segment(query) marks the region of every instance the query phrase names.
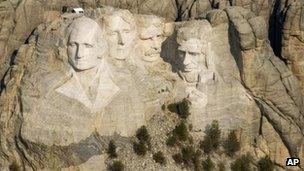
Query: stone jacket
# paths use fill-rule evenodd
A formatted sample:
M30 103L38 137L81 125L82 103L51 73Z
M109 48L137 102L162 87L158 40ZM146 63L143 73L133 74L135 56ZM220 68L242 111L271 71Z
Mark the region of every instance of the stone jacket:
M98 73L94 79L99 83L96 97L94 101L89 99L81 86L75 72L71 72L70 77L63 79L57 79L55 85L57 86L50 86L46 84L54 84L40 80L37 81L41 83L30 83L33 84L41 84L51 88L44 93L37 95L31 90L20 90L23 92L21 97L23 108L24 121L21 130L21 134L23 138L33 142L49 145L68 145L72 143L76 143L90 136L94 131L102 135L111 135L115 132L123 136L130 136L134 134L137 128L143 125L145 120L143 106L135 86L130 78L126 77L112 77L112 72L107 65L105 60L99 67ZM47 76L43 79L49 80ZM31 89L40 89L33 85L36 87ZM37 90L38 94L42 92ZM24 86L25 89L29 86Z

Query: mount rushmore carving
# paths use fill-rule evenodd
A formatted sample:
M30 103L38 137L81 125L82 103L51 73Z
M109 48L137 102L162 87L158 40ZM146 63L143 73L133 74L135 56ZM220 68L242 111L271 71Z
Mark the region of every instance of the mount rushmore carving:
M226 135L228 130L237 130L242 147L241 153L253 153L254 157L269 156L275 163L282 163L286 157L292 156L303 157L303 101L300 88L296 78L285 65L275 59L262 33L266 27L265 21L242 9L233 7L220 11L221 15L213 15L217 10L207 14L209 20L194 20L179 22L170 22L164 18L151 15L133 14L127 10L103 7L86 14L63 15L50 22L39 25L29 38L28 43L21 46L12 67L8 70L4 81L5 89L1 94L1 120L3 133L0 137L2 153L9 157L0 158L0 168L6 168L13 162L28 169L65 169L96 170L105 169L106 160L104 156L107 142L114 137L124 146L121 150L126 157L131 157L128 151L132 138L140 127L145 125L162 133L155 133L156 140L162 142L169 129L179 118L162 107L186 99L190 102L189 110L191 114L186 120L192 125L191 133L197 138L204 136L204 128L214 120L218 121ZM146 169L136 162L127 166L133 169ZM179 170L177 166L171 165L160 169ZM157 170L152 164L148 162L147 166ZM256 28L260 23L262 28Z

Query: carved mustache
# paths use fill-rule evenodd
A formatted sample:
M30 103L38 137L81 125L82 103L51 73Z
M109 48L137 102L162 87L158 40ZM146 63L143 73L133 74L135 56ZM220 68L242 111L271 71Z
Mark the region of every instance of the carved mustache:
M145 55L148 56L158 54L160 53L160 50L158 49L150 49L150 50L145 52Z

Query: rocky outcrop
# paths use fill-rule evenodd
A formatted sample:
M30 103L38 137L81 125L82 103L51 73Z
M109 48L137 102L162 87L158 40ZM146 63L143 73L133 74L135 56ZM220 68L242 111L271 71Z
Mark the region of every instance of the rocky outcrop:
M231 130L237 130L237 136L241 143L241 151L236 156L249 152L256 161L268 155L280 168L284 168L286 157L294 156L303 159L304 155L304 112L301 61L302 44L301 31L301 15L302 3L282 3L280 7L273 1L227 1L223 0L173 1L169 0L159 1L105 1L38 1L1 1L1 21L0 39L1 61L0 76L5 75L1 83L0 110L0 170L6 170L12 166L28 170L44 169L49 170L61 169L66 170L97 170L104 169L113 161L105 155L110 139L116 141L119 153L118 159L124 162L127 168L133 170L181 170L171 157L178 151L177 147L170 148L166 146L166 141L173 128L182 120L191 125L191 145L198 147L206 126L214 120L219 122L223 137ZM286 16L283 25L282 53L281 58L275 56L268 40L268 23L270 15L277 10ZM137 141L134 137L136 130L145 124L151 133L151 149L145 157L136 157L131 144ZM187 119L180 118L165 107L169 104L176 103L185 98L190 101L189 110L191 114ZM66 5L84 5L86 12L84 18L82 14L60 14L61 6ZM167 166L159 166L150 157L159 150L163 151L168 160ZM226 155L219 149L220 154L211 154L219 158L215 162L225 161L229 164L235 159ZM108 5L131 10L120 10L102 5ZM185 22L169 22L167 21L189 20ZM152 15L137 14L156 14L165 18Z
M232 48L233 53L238 63L244 84L250 91L256 100L260 107L263 115L267 118L279 135L292 156L302 156L301 151L303 147L303 96L297 79L283 62L277 57L273 53L266 40L266 25L264 20L258 17L255 17L249 12L236 7L226 9L230 22L230 29Z
M17 52L18 47L26 41L33 30L42 22L49 22L61 12L63 6L83 6L87 12L92 10L92 9L106 5L129 10L134 13L148 14L152 14L164 17L171 21L180 20L186 20L190 18L204 18L207 12L213 9L222 9L228 6L241 6L251 10L257 15L263 16L267 22L273 10L272 8L274 3L272 0L266 1L238 1L218 0L212 1L204 0L192 1L194 0L182 1L166 0L162 1L146 0L136 0L138 1L131 0L125 1L117 0L113 1L101 0L97 1L85 0L76 0L68 1L54 0L45 2L41 0L37 1L27 0L11 1L7 0L2 2L1 3L1 17L1 31L2 33L0 46L1 54L0 58L1 62L0 71L0 78L2 78L10 64L13 60Z
M303 16L302 10L304 5L303 2L298 1L298 2L293 3L286 7L286 11L282 17L281 15L282 19L284 16L284 19L282 23L281 38L281 55L283 59L285 59L292 71L297 77L300 81L300 83L302 94L304 91L304 77L303 72L304 68L303 63L303 44L304 46L303 39L303 28L304 30L302 18Z

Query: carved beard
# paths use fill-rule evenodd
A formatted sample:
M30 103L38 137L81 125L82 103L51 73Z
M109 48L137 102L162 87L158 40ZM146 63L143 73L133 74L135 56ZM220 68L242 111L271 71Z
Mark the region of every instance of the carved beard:
M197 83L198 81L198 72L194 71L190 72L179 72L179 73L183 80L189 83Z

